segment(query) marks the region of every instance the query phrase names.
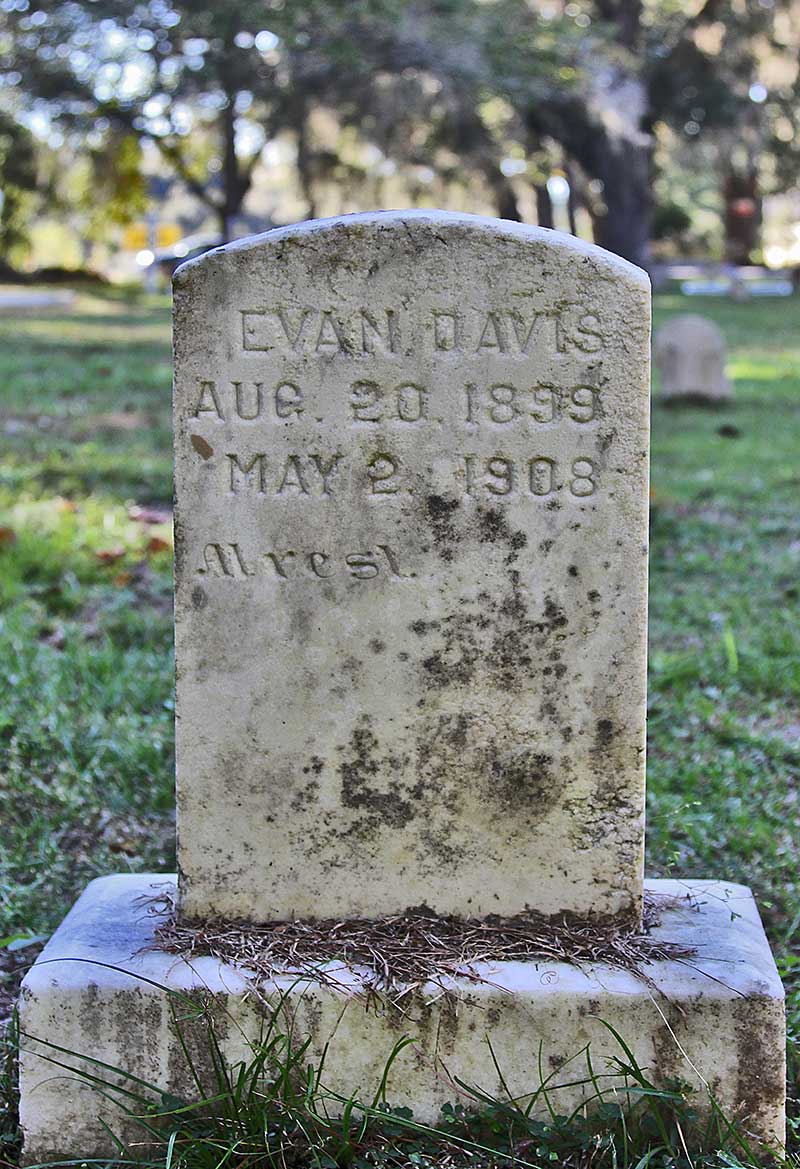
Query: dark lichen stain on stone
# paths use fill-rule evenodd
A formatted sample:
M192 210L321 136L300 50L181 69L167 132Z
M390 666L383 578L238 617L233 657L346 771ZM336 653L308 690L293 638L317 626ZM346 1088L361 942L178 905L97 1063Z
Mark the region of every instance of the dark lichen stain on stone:
M476 599L463 599L458 611L443 618L436 625L442 641L421 663L427 685L440 689L453 685L494 686L510 693L518 693L530 687L532 676L541 672L543 659L557 663L555 673L561 678L566 672L559 643L566 635L561 631L569 624L564 609L551 597L545 597L543 613L536 620L529 612L527 598L517 571L508 570L510 588L498 600L483 594ZM418 621L412 628L419 633L433 627Z
M102 1014L99 1008L100 998L100 991L97 983L90 980L79 1001L79 1009L82 1035L97 1044L101 1043L102 1023Z
M739 1113L758 1123L785 1107L784 1095L785 1071L783 1061L784 1045L781 1034L783 1026L781 1003L754 993L747 993L735 1004L735 1044L737 1052L737 1102Z
M600 594L597 590L593 589L587 593L587 597L590 601L595 602L600 601Z
M174 1011L167 1025L172 1036L166 1046L168 1052L165 1079L174 1092L181 1094L197 1089L204 1093L213 1093L215 1081L214 1069L220 1070L215 1061L214 1049L208 1041L208 1027L213 1027L213 1032L223 1043L227 1041L230 1030L230 1018L226 1008L224 995L211 995L203 988L181 991L181 998L188 1008L180 1019ZM125 1039L129 1044L133 1022L130 1017L126 1020ZM136 1019L136 1033L148 1034L143 1028L140 1032L141 1020ZM176 1039L180 1030L180 1042Z
M534 662L529 641L524 630L512 629L498 633L492 644L491 653L492 675L502 688L511 690L519 689L522 678L528 675Z
M477 532L479 540L483 543L494 543L503 542L508 544L511 551L507 563L513 563L517 558L517 553L523 548L527 546L528 539L526 533L520 530L512 532L509 527L503 512L497 507L479 507L477 513Z
M607 750L611 745L613 741L615 731L613 722L609 719L601 719L597 721L595 729L595 748L598 750Z
M409 625L409 629L418 636L423 636L429 631L439 627L439 623L435 621L427 622L421 619L417 619Z
M342 661L341 666L342 670L351 680L355 684L358 682L363 663L353 656L350 655Z
M194 607L199 610L203 609L209 601L203 588L198 585L194 587L191 593L191 600Z
M685 1030L686 1022L681 1006L665 1000L662 1011L663 1023L654 1030L653 1045L655 1057L654 1066L657 1070L656 1086L663 1085L680 1076L682 1068L686 1067L682 1062L683 1057L680 1045L675 1038Z
M414 818L418 810L410 798L405 798L397 789L397 778L402 770L403 762L395 756L381 756L378 739L368 726L369 716L362 716L361 725L354 728L347 750L348 757L340 763L338 770L341 782L342 805L363 814L354 829L357 834L370 834L382 826L397 829L402 828ZM393 786L394 790L380 790L380 786Z
M476 648L461 644L458 657L448 659L443 652L434 653L422 661L423 669L427 672L430 681L434 686L443 688L453 683L467 684L472 680L479 654Z
M312 780L296 793L291 802L292 811L299 812L307 811L315 802L319 794L319 785L316 780ZM302 770L307 773L307 767Z
M443 872L456 873L463 867L465 858L463 843L458 837L452 825L446 825L443 831L438 828L436 832L426 829L420 833L418 855L419 875L436 880Z
M525 810L532 811L537 819L541 818L556 801L562 786L553 770L553 757L547 754L524 750L509 756L501 755L493 759L490 765L491 785L494 800L508 810L519 811Z
M464 711L453 715L441 715L437 734L446 742L455 747L462 747L466 746L469 717Z
M550 597L546 597L544 611L547 623L551 629L555 629L562 628L568 624L568 620L562 608Z
M508 540L512 537L502 511L497 508L487 508L479 507L477 513L477 525L478 537L480 541L494 543L500 540Z
M502 1010L496 1006L490 1006L486 1013L486 1022L489 1028L492 1028L498 1026L503 1016Z
M570 565L567 570L569 575L572 577L577 577L579 574L579 568L575 565Z
M373 653L378 654L382 653L386 647L385 643L379 639L376 638L369 641L369 647Z
M442 560L449 562L454 559L454 546L459 538L454 521L454 514L459 508L458 500L444 498L438 495L429 495L426 500L426 510L431 527L435 545Z

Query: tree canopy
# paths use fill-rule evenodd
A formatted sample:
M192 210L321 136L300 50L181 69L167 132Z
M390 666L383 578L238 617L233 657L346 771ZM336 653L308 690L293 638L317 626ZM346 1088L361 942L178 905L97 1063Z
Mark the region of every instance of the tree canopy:
M163 165L215 218L227 239L265 160L265 146L283 133L294 142L296 175L310 214L315 214L320 184L332 180L366 184L367 173L350 162L342 143L355 141L372 150L373 170L414 175L414 169L481 185L500 216L521 218L534 206L539 223L553 223L547 181L556 169L569 175L571 201L578 200L590 216L596 241L639 263L646 263L653 222L653 186L659 165L659 135L715 171L730 237L747 217L756 223L760 190L795 180L798 170L796 113L798 92L796 0L745 4L740 0L703 0L690 8L676 0L298 0L228 0L224 6L189 0L4 0L0 5L0 111L18 136L32 125L58 126L60 134L85 146L93 161L89 190L100 195L112 221L140 212L146 195L139 171L143 143L156 149ZM321 111L327 116L327 141L313 129ZM4 174L4 187L21 190Z

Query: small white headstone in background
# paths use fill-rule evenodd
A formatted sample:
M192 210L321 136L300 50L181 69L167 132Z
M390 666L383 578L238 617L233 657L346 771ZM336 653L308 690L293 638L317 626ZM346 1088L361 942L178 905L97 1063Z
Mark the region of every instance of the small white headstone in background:
M685 314L674 318L659 328L655 335L654 358L661 380L660 399L691 400L712 404L723 403L732 400L732 389L725 372L725 342L722 332L712 321L699 315Z

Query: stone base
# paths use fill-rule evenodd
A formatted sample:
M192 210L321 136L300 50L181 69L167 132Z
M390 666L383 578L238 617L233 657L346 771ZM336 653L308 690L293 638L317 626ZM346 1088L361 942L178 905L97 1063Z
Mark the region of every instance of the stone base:
M585 1077L587 1043L596 1074L613 1070L612 1059L623 1054L602 1020L616 1028L657 1083L675 1077L698 1088L697 1106L707 1105L707 1085L727 1115L738 1118L755 1140L781 1145L784 1137L784 1020L782 987L751 894L743 886L707 881L686 882L648 881L650 896L664 896L666 906L656 935L695 948L696 958L649 965L648 981L604 965L581 969L555 962L501 963L485 967L486 984L456 979L457 1001L432 985L428 994L409 995L404 1016L370 1007L347 993L290 978L262 987L259 998L284 1003L297 1041L311 1035L310 1058L329 1042L323 1082L335 1091L371 1100L393 1047L404 1034L414 1038L392 1066L386 1095L391 1104L410 1106L418 1120L434 1123L445 1101L469 1102L456 1078L496 1096L504 1095L486 1038L511 1091L522 1096L540 1086L540 1066L551 1079L551 1101L558 1112L570 1112L592 1089L575 1083ZM91 883L24 980L21 999L21 1115L27 1164L60 1157L92 1157L115 1151L100 1118L125 1136L126 1126L117 1109L73 1073L82 1067L111 1078L79 1057L86 1054L177 1094L192 1091L165 988L209 998L222 1048L231 1064L248 1057L248 1045L264 1031L264 1016L251 986L238 971L205 957L189 963L162 952L145 952L158 922L150 898L174 890L174 879L156 875L116 875ZM188 1040L202 1069L204 1047L187 1010L176 1002ZM69 1065L66 1073L43 1056Z

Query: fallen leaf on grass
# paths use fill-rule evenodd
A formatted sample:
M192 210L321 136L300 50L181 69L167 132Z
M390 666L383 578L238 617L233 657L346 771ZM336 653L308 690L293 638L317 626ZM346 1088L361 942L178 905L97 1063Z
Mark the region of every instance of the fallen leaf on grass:
M128 571L124 571L114 576L112 583L119 588L124 588L130 583L133 578L132 572Z
M13 528L6 526L0 526L0 546L6 546L13 545L16 541L17 538L16 533Z
M157 524L168 523L172 521L172 513L170 509L134 505L128 509L128 518L135 521L146 524Z
M97 550L94 555L101 564L111 564L125 556L125 550L123 547L116 547L112 549Z
M154 536L146 543L146 552L150 555L154 555L164 551L170 550L171 546L170 542L160 537Z
M124 839L122 840L112 840L108 846L111 853L122 853L128 856L135 856L141 847L135 841Z

